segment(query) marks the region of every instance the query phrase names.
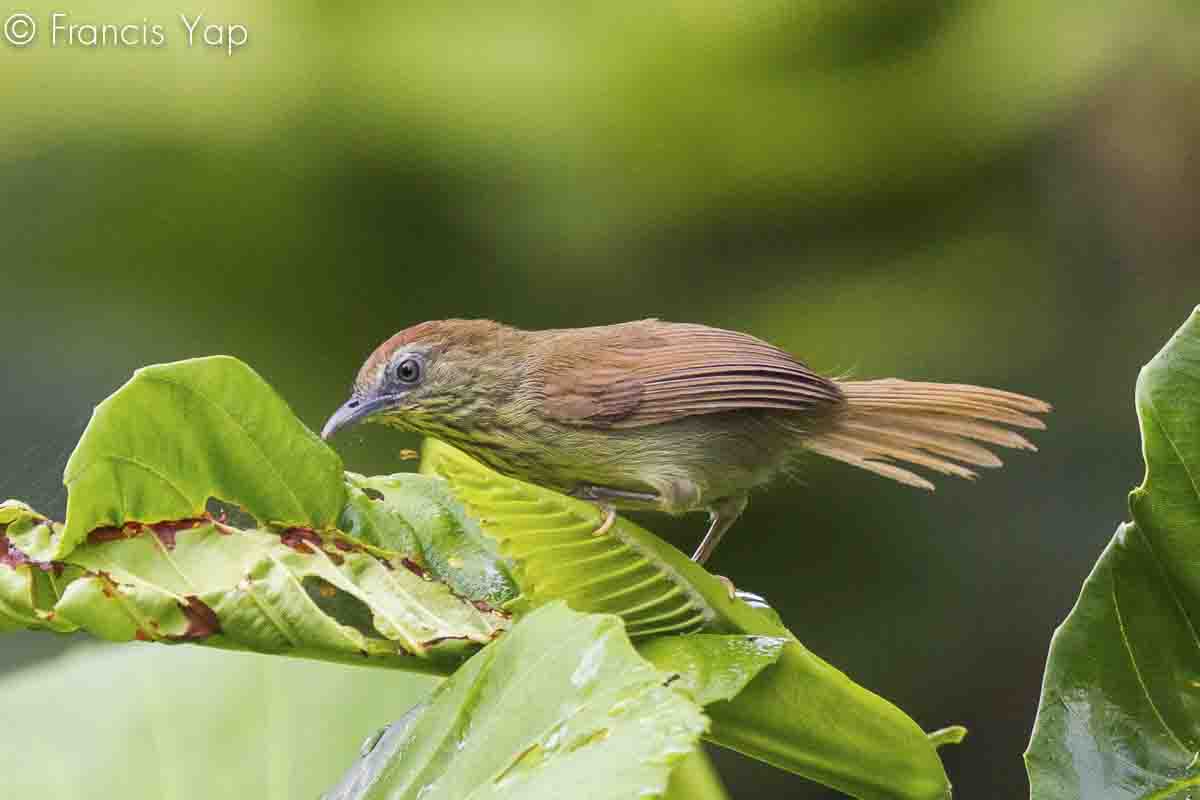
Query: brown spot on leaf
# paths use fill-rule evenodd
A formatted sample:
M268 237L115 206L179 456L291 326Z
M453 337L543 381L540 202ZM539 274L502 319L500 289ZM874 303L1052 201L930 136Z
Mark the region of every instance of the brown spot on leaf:
M135 632L135 639L139 641L153 641L152 637L149 636L143 629L139 627Z
M150 528L166 549L173 550L176 545L176 536L179 531L193 528L210 523L207 518L189 518L180 520L166 521L153 524Z
M87 540L89 544L99 544L129 538L124 527L106 526L92 530L88 535Z
M423 579L428 578L428 574L424 568L408 557L403 557L401 561L404 567Z
M313 545L318 549L323 548L323 541L317 533L309 528L298 527L284 529L280 536L281 542L285 545L301 553L310 554L314 552Z
M203 639L221 632L220 621L212 608L195 596L190 595L185 598L186 602L180 606L188 620L188 627L182 635L170 638L180 640L194 640Z
M13 568L28 563L28 559L25 554L12 545L7 537L4 533L0 533L0 563L1 563Z

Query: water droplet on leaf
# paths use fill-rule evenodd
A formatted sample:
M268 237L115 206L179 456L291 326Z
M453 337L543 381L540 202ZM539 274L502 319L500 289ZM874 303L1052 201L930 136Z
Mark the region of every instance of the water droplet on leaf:
M360 757L366 757L372 751L387 730L386 727L378 730L365 739L360 748Z

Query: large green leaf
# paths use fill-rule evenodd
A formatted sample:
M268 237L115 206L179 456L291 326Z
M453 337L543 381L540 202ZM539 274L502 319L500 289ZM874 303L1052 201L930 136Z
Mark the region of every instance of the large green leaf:
M1141 373L1136 390L1146 466L1145 481L1131 496L1132 522L1121 526L1086 581L1076 605L1053 637L1037 719L1026 760L1034 799L1067 798L1189 798L1200 791L1200 581L1200 312L1199 308Z
M342 665L191 647L101 644L71 649L68 654L0 676L0 694L4 699L4 725L0 740L0 795L7 800L80 800L84 798L118 798L122 800L291 800L316 797L333 783L356 756L365 738L435 689L437 678L391 670L350 669Z
M617 613L626 619L631 637L645 637L663 632L703 631L733 635L784 639L778 663L741 673L748 685L732 702L716 701L707 709L713 721L710 740L862 798L909 798L922 800L949 797L950 789L936 746L962 737L953 735L932 739L900 709L859 685L803 647L775 616L731 597L726 586L677 549L624 518L618 518L605 536L592 535L603 515L595 505L533 485L507 479L446 444L433 440L425 442L421 472L444 477L485 533L499 541L501 554L511 559L526 601L535 606L563 598L577 611ZM725 669L746 669L725 660L694 666L692 673L714 679ZM680 652L664 663L683 664L689 656ZM736 648L716 648L710 655L730 656ZM699 689L702 697L717 689Z
M325 796L331 800L405 800L481 800L485 798L616 800L663 795L673 766L692 751L708 722L687 693L670 686L669 676L648 664L633 648L619 619L609 615L581 615L557 603L532 612L494 645L477 654L443 684L433 696L386 730L368 754L350 769L340 785Z
M65 469L64 482L69 490L66 527L51 537L9 535L23 552L36 560L48 561L63 558L96 527L119 526L130 520L146 523L201 517L211 496L250 509L262 524L309 527L318 530L334 527L346 499L340 458L295 417L288 406L255 371L236 359L220 356L146 367L99 406Z

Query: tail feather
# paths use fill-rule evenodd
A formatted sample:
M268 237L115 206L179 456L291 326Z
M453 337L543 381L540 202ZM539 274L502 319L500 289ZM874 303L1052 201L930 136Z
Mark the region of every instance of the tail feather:
M1049 403L1011 392L969 385L927 383L888 379L838 382L847 404L829 430L812 435L806 442L807 449L914 487L932 490L935 486L928 480L905 467L912 465L971 480L977 475L969 466L993 468L1003 465L1001 459L979 443L1023 450L1037 450L1024 436L1001 425L1045 429L1045 423L1031 415L1050 412Z

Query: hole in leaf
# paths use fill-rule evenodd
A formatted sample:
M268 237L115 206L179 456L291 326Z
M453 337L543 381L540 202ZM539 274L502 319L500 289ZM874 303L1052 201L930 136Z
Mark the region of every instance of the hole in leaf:
M229 526L242 529L255 529L260 527L258 520L240 507L223 501L217 498L209 498L206 504L206 511L214 519Z
M302 584L307 594L321 611L340 624L350 627L369 637L376 638L384 638L374 626L374 615L367 604L352 595L342 591L324 579L314 576L308 576L302 579Z

